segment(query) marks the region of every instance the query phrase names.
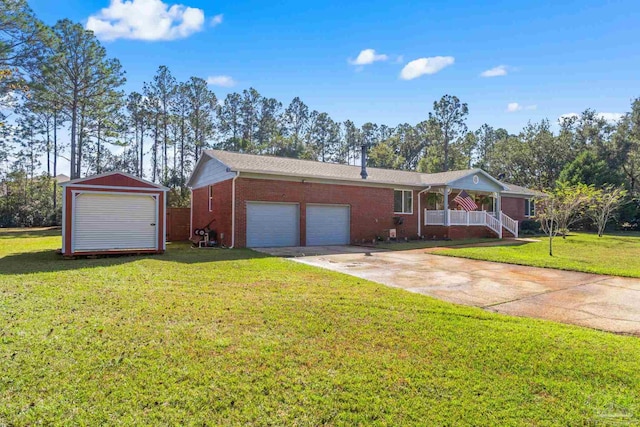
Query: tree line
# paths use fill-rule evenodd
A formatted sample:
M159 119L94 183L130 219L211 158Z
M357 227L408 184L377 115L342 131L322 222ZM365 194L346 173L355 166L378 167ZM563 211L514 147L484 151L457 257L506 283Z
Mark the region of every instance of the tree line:
M640 172L640 99L632 100L629 112L613 124L588 108L580 115L561 118L557 132L549 120L531 123L516 134L485 124L476 130L467 129L468 105L453 95L444 95L418 124L401 123L393 127L369 122L358 126L352 120L336 121L327 113L314 110L297 97L286 104L250 88L218 99L205 80L195 76L179 82L164 65L137 91L124 93L125 72L117 58L111 58L92 32L69 20L62 20L50 27L39 21L24 0L0 0L0 109L0 226L53 224L59 222L60 198L53 177L62 172L74 178L118 169L170 187L170 204L178 206L188 205L187 179L204 150L210 148L349 164L359 164L361 144L369 148L369 166L431 172L479 167L509 183L545 190L555 188L558 182L625 188L627 195L626 220L636 220ZM59 158L68 159L69 171L59 169Z

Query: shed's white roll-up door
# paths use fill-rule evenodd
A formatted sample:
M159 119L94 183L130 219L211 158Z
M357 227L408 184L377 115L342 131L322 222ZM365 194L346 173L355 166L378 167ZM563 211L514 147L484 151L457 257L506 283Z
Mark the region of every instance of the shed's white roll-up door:
M73 251L82 251L130 249L156 249L158 241L157 226L157 203L155 198L149 195L140 195L128 193L115 194L82 193L77 195L74 202L73 223Z
M350 243L350 207L338 205L315 205L307 204L306 209L306 242L308 246L321 245L345 245Z
M299 204L247 202L246 219L246 229L247 247L272 247L295 246L299 245Z

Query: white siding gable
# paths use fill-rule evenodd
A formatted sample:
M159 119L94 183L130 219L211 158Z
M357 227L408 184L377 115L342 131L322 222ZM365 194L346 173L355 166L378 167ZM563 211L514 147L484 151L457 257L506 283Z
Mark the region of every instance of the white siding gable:
M194 189L231 179L236 175L235 172L229 171L227 166L218 160L210 156L205 154L205 156L199 161L195 171L188 184L192 189Z

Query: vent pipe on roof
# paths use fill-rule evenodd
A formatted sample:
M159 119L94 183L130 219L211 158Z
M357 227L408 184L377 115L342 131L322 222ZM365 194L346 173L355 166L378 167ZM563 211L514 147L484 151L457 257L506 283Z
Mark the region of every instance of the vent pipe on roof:
M366 170L366 160L367 162L366 155L366 144L362 144L361 149L361 171L360 176L361 174L362 179L367 179L368 175L367 171Z

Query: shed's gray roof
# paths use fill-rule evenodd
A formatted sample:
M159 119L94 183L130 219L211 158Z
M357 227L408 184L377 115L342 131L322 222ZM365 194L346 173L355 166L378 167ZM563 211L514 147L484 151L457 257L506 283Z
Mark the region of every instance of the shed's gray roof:
M368 179L364 180L360 177L361 166L347 165L281 157L247 154L218 150L205 150L206 154L219 160L233 171L273 175L301 177L345 181L351 181L361 183L373 183L420 187L445 185L470 175L478 173L484 173L493 180L499 182L480 169L468 169L429 174L416 172L367 167ZM528 194L518 192L513 194Z

